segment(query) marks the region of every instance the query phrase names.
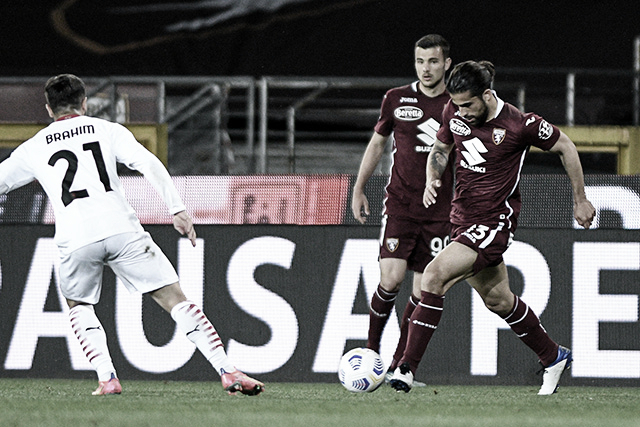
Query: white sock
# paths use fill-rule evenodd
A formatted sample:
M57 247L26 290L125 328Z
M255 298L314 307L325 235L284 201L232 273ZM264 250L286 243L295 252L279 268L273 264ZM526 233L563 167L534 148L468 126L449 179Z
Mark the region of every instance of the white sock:
M108 381L111 377L111 375L116 373L107 345L107 340L105 331L95 313L93 306L80 304L70 309L69 315L72 328L80 344L85 355L98 375L98 381Z
M170 314L178 326L197 347L199 350L220 375L226 372L233 372L235 368L226 355L223 344L217 332L202 310L195 303L188 301L184 301L174 306Z

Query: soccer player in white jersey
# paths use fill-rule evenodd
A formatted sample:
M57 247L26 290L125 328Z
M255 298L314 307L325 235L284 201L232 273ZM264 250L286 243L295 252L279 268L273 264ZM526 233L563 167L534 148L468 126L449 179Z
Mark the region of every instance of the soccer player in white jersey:
M160 194L172 215L174 228L196 245L196 232L167 170L157 158L142 146L124 126L101 119L86 116L86 91L83 81L70 73L49 78L45 86L46 108L53 122L14 150L10 156L0 164L0 195L37 179L51 200L55 215L56 227L54 240L60 251L60 288L68 303L71 324L86 356L97 373L99 384L93 395L120 394L122 389L107 346L106 334L94 310L94 305L99 302L104 264L108 265L131 292L147 293L164 309L169 312L178 326L195 345L220 375L224 389L230 394L258 395L265 385L237 370L227 357L222 342L215 329L199 307L184 296L174 267L141 225L134 211L126 199L117 173L116 164L121 163L142 173Z

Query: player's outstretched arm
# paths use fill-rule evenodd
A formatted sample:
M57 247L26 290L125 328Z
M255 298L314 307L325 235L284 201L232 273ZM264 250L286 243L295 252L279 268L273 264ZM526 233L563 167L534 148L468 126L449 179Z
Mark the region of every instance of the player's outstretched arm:
M427 208L436 203L437 192L441 186L441 181L440 179L446 168L448 163L449 156L454 144L448 145L436 140L427 160L426 175L426 185L423 197L423 203Z
M584 186L584 178L581 164L577 150L575 145L565 133L562 131L560 137L550 151L559 155L565 170L572 184L572 188L574 205L574 217L579 224L586 229L590 227L595 215L595 210L592 204L586 197Z

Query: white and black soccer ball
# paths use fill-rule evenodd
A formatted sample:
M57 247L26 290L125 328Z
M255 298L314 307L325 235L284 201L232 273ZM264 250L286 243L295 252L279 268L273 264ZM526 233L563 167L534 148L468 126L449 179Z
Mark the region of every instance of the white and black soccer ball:
M386 369L382 360L379 354L372 350L367 348L354 348L342 356L339 366L338 376L341 383L348 391L355 392L371 392L375 390L384 382Z

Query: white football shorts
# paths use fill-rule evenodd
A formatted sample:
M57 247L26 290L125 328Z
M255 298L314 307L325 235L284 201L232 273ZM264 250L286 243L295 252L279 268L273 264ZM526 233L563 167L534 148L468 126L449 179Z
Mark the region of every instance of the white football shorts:
M179 278L172 264L147 232L129 232L112 236L100 241L89 244L61 257L61 262L59 270L61 292L64 297L71 300L91 304L97 304L100 298L104 265L108 265L131 293L138 292L147 293L178 282Z

